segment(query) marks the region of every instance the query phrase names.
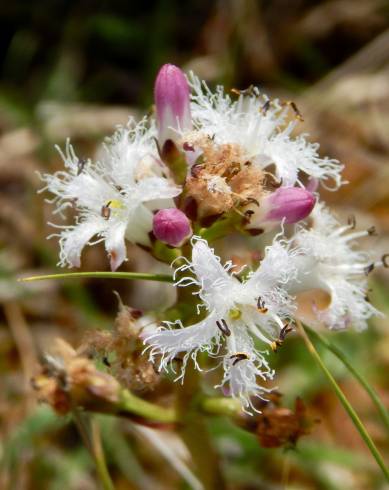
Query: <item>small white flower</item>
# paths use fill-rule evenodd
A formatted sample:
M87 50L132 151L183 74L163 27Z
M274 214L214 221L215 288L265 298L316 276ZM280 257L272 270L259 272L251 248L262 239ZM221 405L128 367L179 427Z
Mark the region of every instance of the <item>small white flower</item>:
M63 210L73 206L77 211L76 223L71 226L55 226L63 230L59 233L61 250L59 264L79 267L81 252L85 245L104 241L106 250L110 257L112 271L117 269L126 258L125 240L146 245L150 244L148 234L152 229L153 210L174 205L171 199L181 193L180 189L165 177L166 170L158 156L153 138L156 134L155 126L147 127L147 119L143 119L138 125L131 119L126 127L120 127L104 147L104 153L100 161L94 162L79 159L67 140L65 154L57 147L64 161L66 170L41 176L46 183L45 189L55 195L52 201L56 203L56 213L62 214ZM93 237L98 237L92 242Z
M285 123L290 106L282 105L277 99L270 101L265 95L261 95L256 87L247 95L240 95L236 101L224 93L223 87L218 86L215 92L211 92L207 85L191 73L189 82L193 91L192 95L191 112L194 125L197 130L206 134L217 144L236 144L241 148L245 158L264 169L274 164L276 176L287 186L292 186L300 180L299 171L318 179L327 187L332 183L332 187L337 188L342 184L340 173L344 168L336 159L320 158L318 153L319 145L308 142L305 134L294 138L290 136L297 122ZM185 132L182 136L185 141Z
M202 302L198 307L205 306L208 316L194 325L185 328L179 320L174 323L166 322L168 327L161 327L157 332L145 336L145 342L150 350L151 361L161 354L159 369L166 369L171 361L180 353L185 353L181 372L177 379L183 379L187 362L191 358L198 369L197 356L198 352L206 352L213 357L223 356L224 377L221 385L228 383L231 396L241 398L244 408L253 408L250 396L261 397L267 390L257 384L257 378L272 378L274 373L270 368L264 356L265 352L257 350L254 339L258 339L266 344L271 345L294 310L294 306L292 300L282 287L297 276L292 257L296 253L290 250L286 243L276 240L272 245L266 248L266 255L258 269L241 282L231 270L233 266L229 261L223 268L219 259L205 241L197 237L192 237L192 261L177 269L176 273L189 271L191 274L180 279L175 285L183 287L195 285L200 288L197 293Z
M331 329L343 329L350 325L359 330L366 328L368 319L374 315L381 314L367 301L367 275L375 266L382 266L382 262L372 262L368 253L355 250L356 239L368 236L374 233L374 228L364 231L352 231L356 225L353 221L343 227L328 210L323 203L317 203L311 215L312 221L312 227L308 229L300 228L294 237L294 241L303 253L294 258L299 271L298 279L289 285L289 290L293 293L310 290L319 289L329 292L330 304L326 309L319 309L312 305L318 319Z

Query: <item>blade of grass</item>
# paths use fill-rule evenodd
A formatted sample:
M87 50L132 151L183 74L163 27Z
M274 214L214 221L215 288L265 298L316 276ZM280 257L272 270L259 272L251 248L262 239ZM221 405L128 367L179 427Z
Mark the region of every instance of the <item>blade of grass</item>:
M389 433L389 411L384 406L381 400L375 390L363 376L359 373L341 350L327 339L305 324L304 327L310 337L322 345L334 354L344 365L367 392L378 411L386 428Z
M73 412L73 417L76 425L79 431L83 441L91 456L95 463L97 473L102 486L104 490L115 490L115 489L109 474L101 441L99 428L95 420L92 420L89 415L81 412L76 408Z
M324 374L334 390L336 395L348 414L354 425L357 429L383 473L387 481L389 482L389 469L386 465L381 455L366 429L359 417L339 386L336 381L323 362L320 356L308 336L303 325L297 319L296 322L297 327L306 345L308 350L316 361L323 373Z
M52 274L48 275L34 276L18 279L19 282L30 282L43 280L62 279L87 278L106 278L130 280L147 280L171 283L174 282L173 276L166 274L141 273L133 272L107 272L87 272L65 273Z

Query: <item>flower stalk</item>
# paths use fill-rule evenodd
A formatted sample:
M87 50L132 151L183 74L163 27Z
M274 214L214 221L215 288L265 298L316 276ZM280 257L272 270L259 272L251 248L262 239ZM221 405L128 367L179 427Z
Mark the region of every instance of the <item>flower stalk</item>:
M318 342L336 356L343 364L366 391L377 409L386 428L389 433L389 413L383 404L380 398L375 390L358 370L354 366L340 349L326 338L321 335L307 325L303 326L310 337Z
M385 463L378 449L369 434L361 420L348 400L337 383L335 379L325 365L310 339L304 327L299 320L296 320L297 328L306 345L308 350L333 388L336 395L348 414L351 420L361 436L378 465L381 469L387 481L389 482L389 468Z
M139 280L147 280L171 283L175 282L174 281L172 276L167 274L140 273L134 272L103 272L95 271L93 272L60 273L56 274L34 276L23 278L19 278L18 281L23 282L29 282L45 280L60 279L94 278L109 279Z

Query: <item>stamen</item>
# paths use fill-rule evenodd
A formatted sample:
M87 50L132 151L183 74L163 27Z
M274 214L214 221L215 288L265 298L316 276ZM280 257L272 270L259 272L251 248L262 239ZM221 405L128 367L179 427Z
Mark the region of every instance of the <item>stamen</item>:
M242 95L247 96L245 95L252 96L256 95L255 92L255 87L254 85L250 85L247 89L241 90L234 88L231 89L231 93L232 93L239 96Z
M230 358L230 359L234 359L232 366L234 366L239 362L243 360L248 360L250 356L247 354L243 352L238 352L236 353L231 355Z
M368 235L373 236L377 236L377 234L375 226L371 226L367 231Z
M250 197L248 197L245 202L245 204L252 203L258 206L259 208L260 206L259 201L254 198Z
M385 268L389 268L389 254L384 254L381 258L382 263Z
M268 99L260 109L260 112L265 116L270 108L271 104L271 101L269 100Z
M111 215L111 211L110 207L111 201L108 201L104 206L103 204L101 211L101 215L104 219L109 220L109 219Z
M77 176L78 176L82 173L87 162L87 159L83 158L82 158L78 161L77 166Z
M268 312L268 308L265 305L264 300L260 297L258 297L257 304L257 309L259 312L264 314Z
M231 331L228 326L225 320L223 319L219 320L216 321L216 324L219 329L222 333L224 335L228 337L231 335Z
M376 264L372 263L370 264L364 268L364 272L367 277L374 269L375 267L375 265Z
M297 107L297 105L292 101L286 101L281 104L285 106L290 106L293 110L295 114L297 120L298 120L301 122L305 121L304 120L301 113Z
M271 343L271 347L274 353L275 352L276 352L278 348L282 345L285 339L286 335L294 330L290 323L287 323L281 330L278 339L277 339Z
M356 218L354 214L353 214L349 216L347 221L349 226L350 226L350 229L355 229L356 225Z

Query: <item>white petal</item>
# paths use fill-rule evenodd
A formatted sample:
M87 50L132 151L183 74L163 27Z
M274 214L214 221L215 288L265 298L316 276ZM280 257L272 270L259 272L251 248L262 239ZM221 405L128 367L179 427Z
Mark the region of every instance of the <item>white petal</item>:
M105 247L110 258L110 262L111 270L114 271L119 267L126 258L125 232L126 228L126 223L116 223L113 225L108 227L107 231L105 233Z
M204 240L194 237L192 240L193 245L192 252L192 263L193 269L200 282L205 290L214 289L220 285L232 283L232 279L226 270L222 265L219 257L215 255L213 251Z
M180 194L182 189L174 185L165 178L155 177L151 177L140 180L137 185L137 190L143 203L144 202L160 199L168 198L172 198Z
M152 225L153 213L143 205L140 205L135 208L131 212L128 219L128 222L125 233L126 238L133 243L142 244L140 245L149 246L150 244L149 234L152 229Z
M61 249L60 252L60 265L63 266L67 264L73 267L80 267L80 259L82 250L86 244L90 241L93 236L104 231L104 225L100 219L95 220L91 219L79 223L72 228L68 228L61 233L60 244Z
M219 345L220 332L216 325L216 317L211 314L205 319L196 324L184 328L178 321L177 324L181 327L175 330L170 327L175 324L168 324L169 328L165 328L153 333L147 333L144 338L144 342L150 349L150 359L153 360L157 354L162 356L158 370L166 369L169 364L179 353L186 352L181 369L181 376L184 375L186 364L190 355L194 361L197 368L199 368L196 361L197 351L206 351L211 353L216 348L217 349Z
M270 368L263 354L255 348L252 340L248 334L245 327L242 325L234 329L233 333L227 340L227 353L223 361L224 371L224 377L221 386L228 383L231 396L241 399L244 410L250 413L250 410L256 411L252 398L262 398L270 390L258 384L259 379L265 380L273 378L274 372Z

